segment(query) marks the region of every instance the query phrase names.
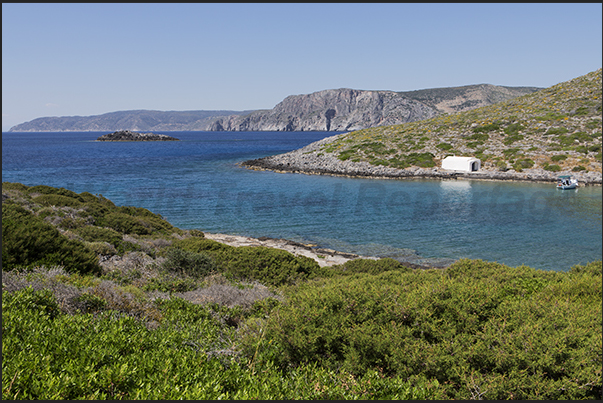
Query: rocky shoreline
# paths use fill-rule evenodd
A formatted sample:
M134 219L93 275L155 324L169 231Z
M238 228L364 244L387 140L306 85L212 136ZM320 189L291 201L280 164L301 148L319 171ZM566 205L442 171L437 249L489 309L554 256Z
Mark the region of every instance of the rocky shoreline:
M349 160L341 161L334 154L321 152L320 147L324 144L331 142L341 135L336 135L317 141L297 150L282 154L270 156L252 160L243 161L239 165L245 168L256 170L269 170L284 173L297 173L380 179L416 179L420 178L443 179L464 179L509 181L556 182L559 175L572 175L584 186L602 186L602 176L600 172L573 172L569 171L551 172L541 168L529 169L518 172L514 170L502 171L481 169L480 171L468 173L459 171L444 170L438 167L430 168L411 167L404 169L372 165L365 161L355 162Z
M95 141L180 141L176 138L171 136L161 134L149 133L141 133L133 132L129 130L122 130L100 136Z
M298 256L303 256L308 257L316 261L320 267L324 267L343 264L349 260L360 259L368 259L377 260L381 257L371 256L362 256L352 253L342 252L327 248L323 248L315 244L310 244L302 243L280 238L274 238L264 237L254 238L245 236L213 233L204 232L204 237L209 239L235 247L246 246L260 246L281 249ZM446 267L453 261L446 258L446 262L420 263L413 262L402 259L396 259L407 267L415 269L441 269Z

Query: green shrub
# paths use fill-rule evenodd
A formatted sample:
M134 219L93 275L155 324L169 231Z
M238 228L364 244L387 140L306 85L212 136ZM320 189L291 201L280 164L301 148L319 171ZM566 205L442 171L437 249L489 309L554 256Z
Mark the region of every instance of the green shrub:
M194 252L205 252L214 259L218 271L232 278L246 280L256 280L266 285L279 286L287 284L293 284L298 281L307 278L312 271L318 268L318 263L309 257L297 256L283 250L264 247L234 247L204 238L189 238L173 242L172 247L179 248Z
M355 153L355 151L353 150L346 150L341 152L340 152L337 158L342 161L345 161L351 158Z
M524 266L513 268L494 263L461 259L444 270L387 271L377 275L358 273L347 277L345 282L336 277L298 286L285 303L278 306L257 335L243 340L242 350L246 356L260 355L262 359L273 359L280 368L288 368L315 363L325 368L349 372L355 377L361 377L373 370L381 371L385 376L402 378L411 381L424 378L438 381L447 399L470 399L478 394L485 399L595 399L601 397L601 289L600 264L574 270L570 273L538 271ZM258 352L259 337L271 342Z
M513 168L518 172L520 172L524 169L532 168L535 164L534 161L528 158L523 158L525 159L519 159L513 164Z
M403 160L401 160L398 158L395 157L389 160L389 166L393 167L394 168L403 169L409 167L410 165L409 163Z
M56 194L43 194L32 199L34 202L43 206L59 206L78 207L82 205L81 201L75 198L67 196Z
M412 270L396 260L391 258L383 258L376 260L359 258L347 261L342 265L336 266L330 269L344 274L362 273L377 274L387 271L391 271L392 270L406 272Z
M91 242L107 242L115 246L122 241L122 235L116 231L112 229L108 228L103 228L95 226L87 226L78 228L74 231L86 241Z
M561 171L561 167L560 166L555 164L551 165L550 166L547 162L543 165L543 169L553 172L557 172Z
M224 268L224 274L235 279L250 280L256 280L265 285L278 286L289 284L293 284L300 280L304 279L318 266L317 262L310 258L302 256L297 257L287 251L265 247L259 247L243 246L232 250L232 254L221 256L219 264Z
M519 153L520 149L516 147L514 148L510 148L503 150L503 155L507 158L511 158L515 156Z
M596 144L594 145L593 145L588 148L589 152L601 152L602 148L601 144Z
M489 139L489 135L486 133L477 132L477 133L467 137L468 140L472 140L482 143L488 140Z
M495 165L499 171L508 171L508 169L507 162L503 160L498 160Z
M3 331L3 399L52 400L117 400L121 399L142 400L237 400L260 399L264 400L371 399L439 399L443 397L439 382L423 379L411 382L401 378L388 378L378 371L371 371L358 379L345 370L332 371L313 364L299 366L282 372L268 360L240 358L229 342L235 333L220 321L236 311L209 305L193 304L180 298L158 299L155 304L162 314L161 324L151 331L145 322L102 310L107 307L91 293L83 299L96 303L99 310L89 309L93 314L59 315L52 317L44 313L43 304L31 302L40 299L40 292L22 290L11 293L2 293ZM263 340L258 351L271 344L269 340Z
M498 130L500 129L500 123L496 122L494 123L493 123L473 128L474 133L485 133Z
M12 204L2 204L2 259L3 269L9 270L20 266L29 267L44 265L49 266L61 265L69 272L92 273L100 273L97 256L79 241L68 239L52 226L23 208Z
M27 287L12 293L7 293L7 298L9 301L14 303L14 308L23 311L29 311L35 313L40 313L49 319L53 319L60 315L61 311L56 299L56 298L50 289L44 289L36 291L31 287ZM4 291L3 294L3 313L5 312L4 295Z
M451 144L447 143L439 143L436 147L442 150L446 151L451 149L454 147Z
M568 158L568 156L566 155L555 155L550 157L551 161L555 162L562 161Z
M433 167L436 165L434 159L433 161L434 155L428 152L422 153L412 153L408 154L405 158L406 162L413 166L424 167Z
M89 242L85 241L85 246L90 250L96 254L105 256L110 255L117 255L117 249L111 244L107 242Z
M68 216L67 217L63 217L57 225L57 227L67 230L77 229L86 225L86 221L84 219L80 218L75 218Z
M589 275L595 277L601 277L603 274L602 262L601 260L595 261L588 263L585 265L575 265L571 267L569 273L572 274L584 274Z
M162 265L163 268L169 271L192 276L197 278L205 276L215 271L216 265L211 257L204 253L194 252L177 248L169 248L166 254L166 259Z
M81 196L74 192L70 190L63 188L58 188L52 187L45 185L39 185L33 186L28 188L26 192L30 194L37 193L48 195L58 195L63 196L74 199L80 202L84 201Z
M572 172L578 172L585 171L588 169L581 165L577 165L579 166L576 166L572 168Z
M508 135L516 136L521 130L525 129L525 127L518 123L508 125L504 130L504 133Z
M564 134L568 132L568 129L564 127L550 127L545 134L548 135L559 135Z
M568 116L564 114L551 111L548 111L545 115L541 116L535 116L535 119L539 120L548 121L554 120L558 121L563 119Z
M171 246L195 252L205 252L228 251L232 251L235 247L228 245L210 239L195 237L176 241Z
M189 234L194 237L198 237L203 238L205 236L203 232L197 229L193 229L189 231Z
M524 136L519 134L514 134L504 139L503 144L507 145L508 146L512 144L517 141L523 140L524 138Z
M29 187L25 185L20 183L6 182L2 182L2 189L5 190L16 190L22 192L26 192L28 188Z
M103 217L97 225L111 228L116 231L123 234L128 234L147 235L152 233L152 227L145 222L137 217L134 217L124 213L114 212L110 212Z
M82 312L89 313L103 310L107 306L107 302L103 298L93 294L86 292L84 292L77 297L76 300L82 307Z

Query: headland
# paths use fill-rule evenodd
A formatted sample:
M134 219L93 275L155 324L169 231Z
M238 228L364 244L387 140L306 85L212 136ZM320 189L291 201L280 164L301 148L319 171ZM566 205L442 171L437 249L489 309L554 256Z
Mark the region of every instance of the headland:
M602 172L591 171L585 172L560 171L556 172L547 171L541 168L524 169L520 172L513 170L502 171L494 169L483 168L475 172L467 172L446 170L439 167L422 168L414 166L403 169L371 164L365 161L339 160L335 154L324 152L321 147L332 142L341 135L336 135L319 140L304 147L290 152L241 162L239 165L246 168L256 170L268 170L283 173L294 173L380 179L422 179L426 178L446 180L463 179L511 181L546 182L556 182L559 175L573 175L582 186L602 186Z

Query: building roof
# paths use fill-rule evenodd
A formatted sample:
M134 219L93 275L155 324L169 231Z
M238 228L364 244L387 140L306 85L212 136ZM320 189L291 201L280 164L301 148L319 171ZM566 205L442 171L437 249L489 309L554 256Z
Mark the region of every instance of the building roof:
M449 159L450 160L469 161L478 161L480 160L474 157L453 156L452 156L449 156L443 159L445 160Z

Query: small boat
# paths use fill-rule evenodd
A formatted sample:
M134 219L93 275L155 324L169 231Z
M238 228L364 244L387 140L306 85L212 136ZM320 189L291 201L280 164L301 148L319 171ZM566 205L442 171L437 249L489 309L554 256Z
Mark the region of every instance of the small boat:
M556 188L558 189L565 190L574 189L579 186L578 185L578 181L570 175L568 175L558 176Z

